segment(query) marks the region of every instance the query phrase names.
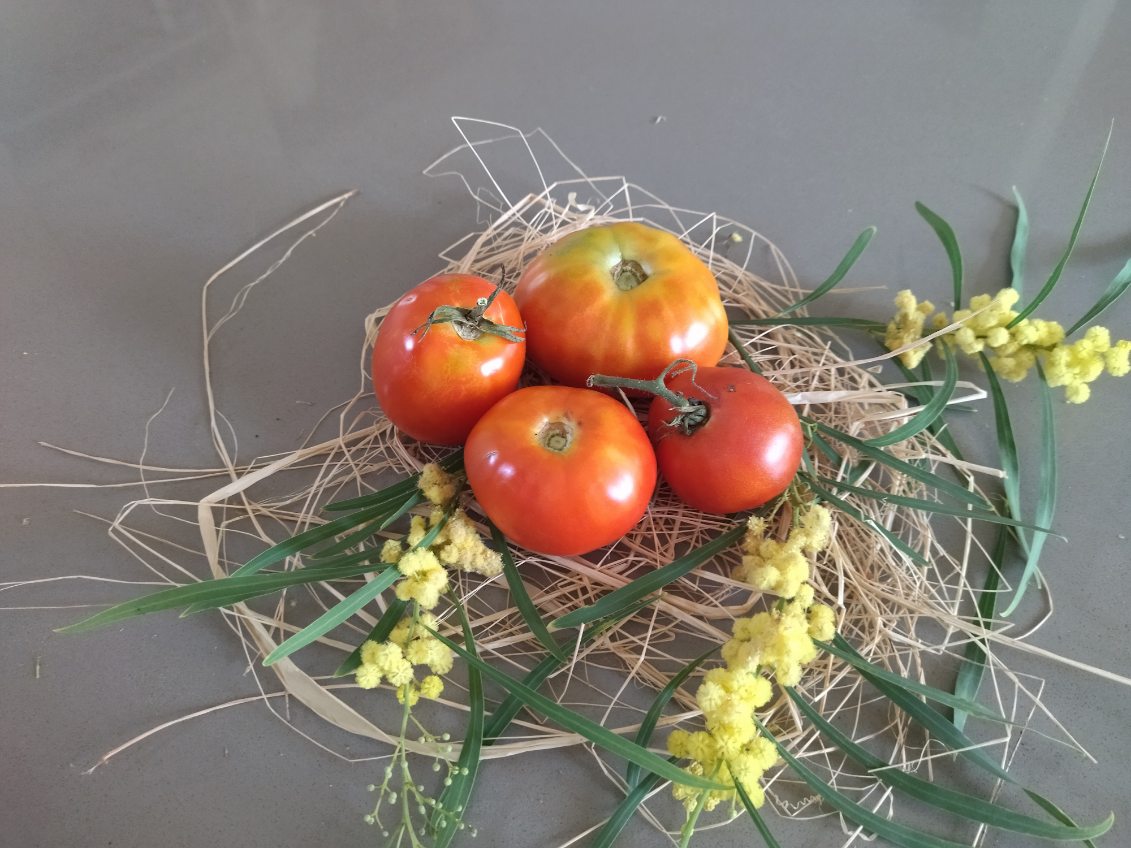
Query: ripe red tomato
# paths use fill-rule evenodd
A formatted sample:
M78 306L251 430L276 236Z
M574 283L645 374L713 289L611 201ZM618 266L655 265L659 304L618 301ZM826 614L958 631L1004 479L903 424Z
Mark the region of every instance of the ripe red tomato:
M786 490L799 468L803 446L803 436L798 416L784 395L766 379L750 371L735 367L699 368L694 376L686 369L665 382L670 389L706 408L706 420L688 433L671 424L679 415L670 401L657 396L649 406L648 427L655 449L660 472L676 495L688 505L703 512L725 514L750 509L764 504Z
M511 541L534 552L553 555L578 555L611 543L625 534L644 514L656 482L656 459L645 431L625 405L598 391L558 386L538 386L518 390L497 403L477 422L465 444L464 465L470 486L485 514Z
M716 366L727 345L728 322L715 280L709 269L674 235L638 223L624 222L577 231L553 244L526 267L516 287L515 298L527 324L529 358L560 383L584 387L587 377L596 372L651 380L672 360L683 357L704 366Z
M383 412L400 431L420 441L448 445L462 444L476 421L501 398L515 389L525 360L525 342L514 331L521 335L522 319L512 297L481 277L464 274L441 274L419 284L394 303L380 325L372 356L372 374L375 393ZM484 311L480 302L495 297ZM500 336L495 328L505 328Z

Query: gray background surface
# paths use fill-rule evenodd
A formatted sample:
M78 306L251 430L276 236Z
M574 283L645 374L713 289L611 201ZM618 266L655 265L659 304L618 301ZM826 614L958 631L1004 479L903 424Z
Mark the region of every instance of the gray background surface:
M919 198L952 221L964 245L969 290L995 290L1007 280L1011 185L1023 190L1032 216L1031 285L1057 261L1112 118L1116 132L1079 250L1044 314L1071 323L1131 256L1130 6L1110 0L1088 2L806 3L237 2L37 2L0 6L0 481L128 482L130 473L65 457L35 445L40 440L114 458L139 457L146 419L176 390L151 432L148 456L160 465L212 465L199 374L199 287L212 270L314 202L355 186L362 194L275 279L220 351L223 411L254 441L247 454L289 450L324 409L353 393L364 314L439 268L436 252L475 227L475 210L456 180L427 180L419 171L458 142L448 116L469 115L547 131L590 175L622 174L676 205L717 211L761 230L785 251L806 283L822 280L861 228L876 223L880 234L852 274L852 283L888 287L825 305L858 315L888 315L891 294L908 285L943 302L950 282L944 254L911 205ZM0 845L31 846L369 845L377 839L361 822L374 766L347 764L312 746L257 705L238 707L165 732L88 777L80 774L108 748L160 722L254 691L235 641L216 615L152 617L76 639L53 634L76 610L0 611ZM1131 383L1104 378L1086 407L1057 406L1063 456L1057 526L1072 542L1048 544L1044 568L1058 607L1033 644L1128 676L1126 494ZM1022 746L1015 773L1089 823L1114 810L1120 821L1102 845L1131 845L1126 765L1131 758L1127 689L1050 662L1017 655L1014 667L1047 677L1046 704L1096 757L1094 765L1035 735ZM145 573L77 509L108 517L138 489L0 489L0 581L80 573L135 580ZM483 845L555 845L607 814L614 800L581 751L486 766L474 815ZM60 583L0 595L0 606L73 604L124 597L121 588ZM807 825L771 820L783 846L836 846L844 840L834 819ZM1036 398L1030 385L1011 390L1024 449L1034 450ZM961 433L990 458L992 419L984 403ZM697 838L702 846L753 845L754 833L743 824ZM639 821L624 836L625 847L661 844ZM1121 303L1103 321L1126 337L1131 308ZM991 833L987 845L1017 848L1032 840Z

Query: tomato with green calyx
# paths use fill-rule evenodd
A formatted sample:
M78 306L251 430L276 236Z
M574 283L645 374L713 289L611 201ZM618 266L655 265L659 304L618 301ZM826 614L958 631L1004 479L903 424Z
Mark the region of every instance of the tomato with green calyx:
M648 430L654 445L660 473L677 496L688 505L705 513L726 514L759 507L784 492L793 480L800 464L804 441L799 418L786 397L766 379L746 369L723 367L698 368L692 363L678 360L667 367L656 380L642 381L596 375L589 380L593 386L626 388L656 394L649 407Z
M419 441L445 445L461 445L476 422L495 403L516 388L526 358L521 315L511 296L489 281L470 274L440 274L416 286L393 304L379 327L372 354L372 376L376 397L385 415L402 432Z
M528 357L554 379L568 385L583 386L588 376L595 373L615 374L641 379L652 378L673 359L685 358L704 366L716 366L727 345L728 322L715 279L705 264L676 236L635 222L621 222L577 231L554 243L527 266L516 287L515 298L527 324Z
M588 552L617 541L638 522L646 510L657 479L656 459L645 430L625 406L602 392L559 386L535 386L521 389L503 398L480 419L468 437L464 451L464 465L470 487L485 515L513 542L529 550L548 555L574 555Z

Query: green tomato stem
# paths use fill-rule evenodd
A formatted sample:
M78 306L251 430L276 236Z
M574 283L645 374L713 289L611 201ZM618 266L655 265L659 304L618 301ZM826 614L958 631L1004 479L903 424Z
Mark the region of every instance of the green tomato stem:
M666 379L675 371L691 371L693 382L697 367L693 361L686 359L678 359L670 363L655 380L645 380L596 374L587 379L587 386L597 388L618 388L639 391L659 397L667 401L676 415L668 424L688 435L706 422L709 416L708 406L701 400L690 398L671 389L666 384Z
M485 317L485 313L502 289L497 285L488 298L478 298L475 307L467 308L444 305L436 308L422 325L413 330L413 335L423 330L421 338L426 336L431 327L438 324L449 323L460 338L470 341L476 340L485 335L494 335L513 343L523 341L524 328L516 327L497 323Z

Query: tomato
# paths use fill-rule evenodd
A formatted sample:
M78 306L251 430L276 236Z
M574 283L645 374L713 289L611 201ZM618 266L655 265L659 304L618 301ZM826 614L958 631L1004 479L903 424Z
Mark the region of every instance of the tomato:
M379 327L372 354L372 376L376 397L387 418L402 432L422 442L450 445L462 444L475 423L495 402L515 389L525 360L525 342L520 338L522 319L512 297L481 277L464 274L440 274L416 286L394 303ZM485 311L480 303L490 301Z
M515 298L527 324L528 357L554 379L568 385L583 386L589 374L599 373L652 379L671 361L681 357L709 367L716 365L727 345L728 322L715 280L709 269L676 236L638 223L624 222L577 231L553 244L526 267L516 287Z
M803 434L798 416L785 396L766 379L745 369L723 367L693 368L690 363L672 363L654 382L594 376L591 383L604 386L625 385L657 394L649 406L648 430L654 444L659 470L675 494L686 504L702 512L725 514L751 509L772 500L789 486L799 468L803 447Z
M486 516L512 541L529 550L548 555L573 555L587 552L616 541L637 523L646 509L657 479L655 455L644 429L624 405L605 394L591 390L557 386L538 386L520 389L504 398L481 418L468 437L464 452L464 465L470 487Z

